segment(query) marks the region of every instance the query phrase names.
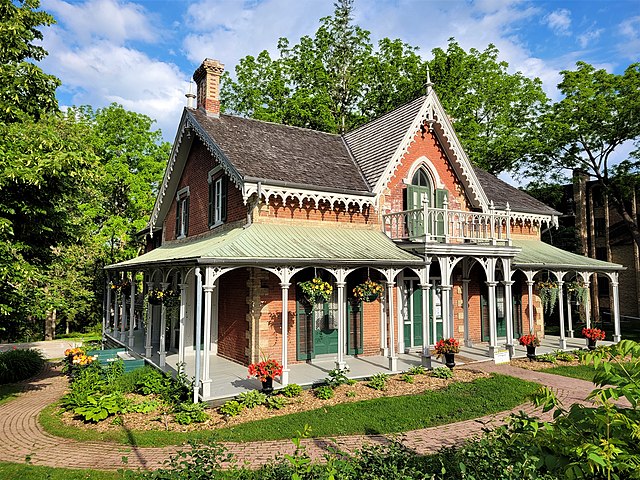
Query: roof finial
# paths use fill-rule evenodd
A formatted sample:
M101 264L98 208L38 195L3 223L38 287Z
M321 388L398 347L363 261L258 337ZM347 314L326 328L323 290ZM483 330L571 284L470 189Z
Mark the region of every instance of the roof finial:
M426 87L426 94L428 95L430 92L433 85L430 78L430 72L429 65L427 62L426 69L427 76Z

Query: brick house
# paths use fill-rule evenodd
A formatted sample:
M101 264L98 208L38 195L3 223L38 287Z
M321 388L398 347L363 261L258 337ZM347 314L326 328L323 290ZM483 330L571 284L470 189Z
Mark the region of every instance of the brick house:
M197 90L197 105L185 108L149 225L153 243L140 257L106 267L112 282L144 275L144 288L180 291L177 313L169 320L168 306L145 306L144 355L164 367L169 352L176 351L179 362L194 362L201 399L212 399L210 358L223 358L244 366L266 355L282 362L284 369L280 384L287 385L291 368L330 356L340 369L355 357L386 356L389 370L398 371L398 354L409 352L429 363L431 346L442 337L457 337L465 347L479 348L490 357L504 347L512 354L519 334L533 332L544 337L542 311L535 282L552 275L562 290L563 282L576 279L587 284L595 271L610 277L616 306L618 265L572 254L540 242L540 229L557 224L557 211L471 165L430 82L425 95L343 136L220 114L219 82L224 66L207 58L194 74ZM107 338L135 348L134 322L126 322L136 315L136 281L124 295L106 290L104 329ZM331 300L314 304L304 297L299 284L317 277L333 285ZM370 302L354 298L354 288L368 278L384 286L384 294ZM567 335L563 326L558 345L564 349Z

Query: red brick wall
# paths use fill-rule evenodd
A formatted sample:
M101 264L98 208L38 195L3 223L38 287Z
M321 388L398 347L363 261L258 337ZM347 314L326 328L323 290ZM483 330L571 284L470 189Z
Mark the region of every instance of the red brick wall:
M196 138L192 146L179 183L178 190L182 189L188 186L190 191L189 224L188 236L198 235L209 231L208 218L208 205L209 197L208 174L217 164L202 142ZM227 223L241 220L246 218L247 208L243 203L241 191L228 179L227 219ZM164 240L175 240L176 201L174 196L164 224Z
M222 276L219 282L218 305L218 354L222 356L244 364L249 363L246 354L248 344L247 333L248 329L247 316L248 312L247 297L247 283L249 276L247 269L237 269Z

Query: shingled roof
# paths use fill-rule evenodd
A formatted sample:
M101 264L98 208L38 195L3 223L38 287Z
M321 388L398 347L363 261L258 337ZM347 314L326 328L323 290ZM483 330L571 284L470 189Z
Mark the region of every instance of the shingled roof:
M532 213L548 215L559 215L560 213L526 193L501 180L495 176L479 168L474 166L474 170L489 200L494 202L496 209L505 209L508 201L511 210L526 213Z
M302 128L222 114L217 118L209 116L201 110L188 110L242 176L308 186L320 190L324 188L363 192L369 192L370 189L358 167L347 149L341 136Z
M352 131L345 134L344 138L370 186L375 186L384 172L393 155L425 101L426 97L422 96Z

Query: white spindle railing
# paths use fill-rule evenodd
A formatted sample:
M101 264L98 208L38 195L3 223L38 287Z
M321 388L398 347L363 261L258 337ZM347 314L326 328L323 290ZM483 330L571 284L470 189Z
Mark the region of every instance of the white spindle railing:
M383 215L383 231L393 240L451 243L458 243L511 244L511 213L508 203L505 210L496 210L492 203L487 213L448 209L446 199L442 208L433 208L426 205L422 208L402 211Z

